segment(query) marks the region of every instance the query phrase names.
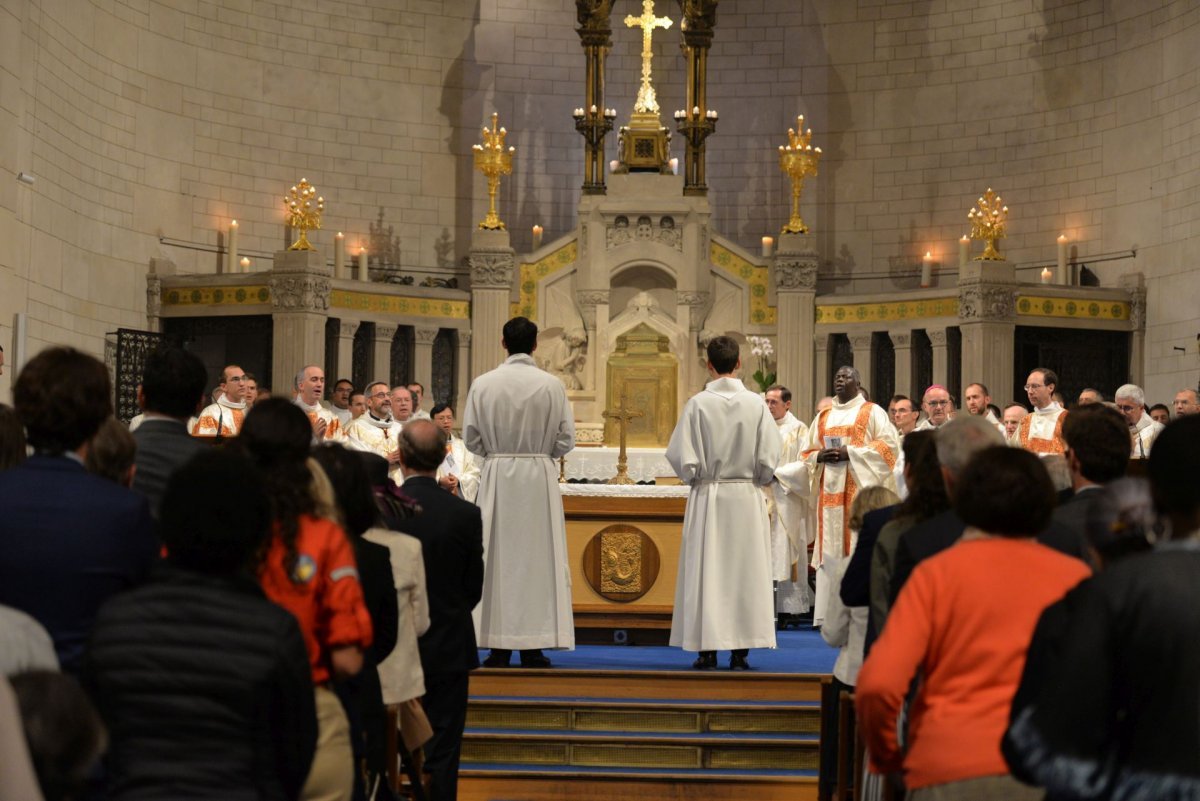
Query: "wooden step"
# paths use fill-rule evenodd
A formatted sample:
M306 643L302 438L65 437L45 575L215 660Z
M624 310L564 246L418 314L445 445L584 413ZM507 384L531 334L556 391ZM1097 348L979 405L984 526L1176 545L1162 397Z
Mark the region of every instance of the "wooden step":
M562 801L566 799L573 801L664 801L749 801L815 801L817 794L816 772L750 772L728 770L688 771L684 770L644 771L578 767L521 769L497 768L464 763L460 772L458 801Z
M566 697L575 696L592 698L751 701L763 700L820 701L822 679L828 680L828 676L820 674L799 674L717 671L640 671L504 668L484 669L471 672L470 691L472 696Z

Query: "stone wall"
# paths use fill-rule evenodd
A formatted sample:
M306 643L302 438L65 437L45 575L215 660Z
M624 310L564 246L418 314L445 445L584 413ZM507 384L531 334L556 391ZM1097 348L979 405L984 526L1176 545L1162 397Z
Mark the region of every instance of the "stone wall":
M0 5L0 169L0 340L8 350L14 313L28 314L30 352L50 342L68 342L100 354L105 331L144 326L144 273L150 257L167 256L183 271L213 272L229 219L240 221L239 250L258 262L285 243L279 195L303 175L319 186L331 209L314 242L328 248L337 229L356 247L379 212L396 230L405 267L425 271L454 269L487 205L483 182L472 170L468 151L494 109L518 150L516 170L503 187L502 210L518 250L527 248L533 223L544 225L547 242L574 227L583 149L569 112L582 102L583 63L571 0L1 0ZM1079 259L1110 285L1134 269L1148 275L1147 390L1156 400L1196 381L1197 284L1189 244L1200 232L1200 8L1188 0L1019 0L1003 3L974 0L739 0L722 4L710 62L710 103L722 116L708 152L715 228L749 249L786 220L788 188L773 156L797 113L804 113L826 155L804 203L822 258L822 291L889 291L914 285L921 252L931 250L952 268L969 205L989 185L1012 207L1011 235L1001 246L1026 281L1055 256L1054 237L1067 232ZM620 23L641 4L617 0L605 102L627 119L638 87L640 36ZM684 102L677 4L660 1L658 12L677 20L669 32L656 32L656 84L665 119ZM33 187L13 179L20 170L38 177Z

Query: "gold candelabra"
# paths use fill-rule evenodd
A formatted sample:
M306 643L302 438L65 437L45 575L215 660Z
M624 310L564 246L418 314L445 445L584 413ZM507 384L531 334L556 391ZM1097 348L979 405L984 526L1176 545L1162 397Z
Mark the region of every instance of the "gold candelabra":
M496 197L500 182L500 176L511 174L515 147L504 148L504 141L507 134L506 129L498 126L498 111L492 114L492 125L490 129L485 125L482 130L482 143L473 145L475 168L485 176L488 182L489 208L487 215L478 227L487 230L503 230L507 227L498 216L496 208Z
M316 250L307 238L307 230L319 230L324 206L323 197L317 196L315 187L308 182L306 178L302 178L298 184L291 187L288 194L283 197L289 227L300 229L300 237L290 246L289 250Z
M991 260L1002 261L1003 258L996 246L997 241L1006 236L1008 207L1004 205L1002 199L989 187L983 196L978 199L976 207L969 210L968 219L971 224L970 238L986 242L985 250L976 260Z
M803 221L800 214L800 200L805 178L817 175L822 148L811 146L812 129L804 129L804 115L799 115L797 119L797 129L788 128L788 144L779 147L780 169L790 178L792 185L792 206L790 219L782 229L782 233L808 233L808 228Z

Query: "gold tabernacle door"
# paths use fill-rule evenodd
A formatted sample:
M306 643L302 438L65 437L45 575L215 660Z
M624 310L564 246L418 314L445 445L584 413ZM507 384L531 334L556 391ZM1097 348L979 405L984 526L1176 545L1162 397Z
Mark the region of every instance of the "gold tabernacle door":
M631 447L666 447L677 420L677 387L679 363L670 350L668 337L642 323L618 337L616 348L607 363L607 409L617 409L621 403L623 393L629 408L644 413L629 422L627 445ZM605 444L616 445L618 433L612 420L605 423L604 436Z

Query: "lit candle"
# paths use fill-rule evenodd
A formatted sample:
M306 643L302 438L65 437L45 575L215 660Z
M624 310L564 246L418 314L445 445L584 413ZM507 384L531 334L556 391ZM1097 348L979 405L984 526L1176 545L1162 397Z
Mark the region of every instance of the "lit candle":
M932 270L933 258L931 252L927 251L922 260L921 276L920 281L920 287L925 288L931 286L932 280Z
M535 224L532 228L532 250L536 250L540 248L542 244L542 238L544 230L542 226Z
M1067 248L1068 240L1064 233L1057 238L1057 259L1058 283L1064 285L1069 283L1067 268Z
M609 162L610 172L615 172L619 165L619 160L613 160Z
M700 113L700 110L698 106L694 106L692 112L693 119L694 118L698 118Z
M228 231L228 241L226 271L228 273L232 273L237 271L238 259L237 253L238 249L237 246L238 222L232 219Z
M1041 284L1050 284L1052 281L1053 275L1051 270L1048 266L1041 271Z
M335 255L334 277L340 279L345 278L345 257L344 234L340 231L335 234Z
M669 164L672 174L678 175L678 166L679 162L678 158L674 157L669 160Z
M965 268L967 265L969 257L969 246L970 240L967 235L963 235L959 240L959 262L960 270Z
M762 254L763 258L771 258L773 251L774 239L770 236L762 236Z
M360 246L358 257L358 266L359 280L363 282L369 281L369 276L367 262L367 253L365 247Z
M242 273L246 273L250 272L250 268L251 262L248 257L242 257L239 262Z
M593 104L593 105L590 106L590 113L594 116L597 112L597 106Z

